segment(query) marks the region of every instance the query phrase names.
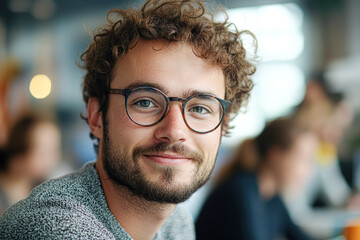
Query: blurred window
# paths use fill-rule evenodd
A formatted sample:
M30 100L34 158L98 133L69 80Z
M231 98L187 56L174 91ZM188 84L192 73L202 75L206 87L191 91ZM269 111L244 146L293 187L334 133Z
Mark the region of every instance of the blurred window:
M304 47L303 18L303 12L298 5L291 3L282 4L270 5L242 8L232 9L228 10L229 21L235 24L239 30L247 29L254 33L258 41L258 57L257 71L253 78L255 83L255 87L250 99L246 112L238 115L232 123L235 127L232 131L231 137L223 139L225 144L236 144L241 140L246 137L257 135L262 129L267 120L285 115L302 100L305 92L305 80L303 70L298 66ZM247 49L253 49L252 42L248 38L244 38L244 43Z

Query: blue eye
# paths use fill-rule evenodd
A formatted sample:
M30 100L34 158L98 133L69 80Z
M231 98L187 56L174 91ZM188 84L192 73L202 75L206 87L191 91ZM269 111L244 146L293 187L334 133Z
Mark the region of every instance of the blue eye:
M199 113L204 113L208 112L205 108L200 106L195 106L197 107L193 107L191 110L192 112Z
M203 106L194 106L190 108L189 111L190 112L197 114L209 114L210 112L211 111L207 108Z
M147 100L140 100L135 103L135 104L141 107L147 108L149 107L153 107L154 105L151 101Z

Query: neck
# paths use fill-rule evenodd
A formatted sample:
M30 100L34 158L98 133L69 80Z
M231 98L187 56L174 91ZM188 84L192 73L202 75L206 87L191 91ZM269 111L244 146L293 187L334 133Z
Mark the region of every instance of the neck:
M263 165L257 172L257 176L259 187L260 196L261 196L266 199L269 199L276 195L278 191L278 186L274 172L268 167Z
M122 187L114 183L108 176L103 166L101 159L97 159L96 166L97 173L98 173L107 202L109 208L112 213L120 224L134 240L142 240L153 239L156 233L175 209L176 205L174 204L165 204L153 202L150 202L140 197L136 196L125 187Z

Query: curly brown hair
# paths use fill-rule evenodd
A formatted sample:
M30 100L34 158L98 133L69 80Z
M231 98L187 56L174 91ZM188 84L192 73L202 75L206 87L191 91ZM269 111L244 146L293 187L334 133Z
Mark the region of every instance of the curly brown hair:
M225 79L225 99L231 102L227 115L236 113L246 102L254 83L250 78L256 69L253 63L246 58L246 52L240 37L244 34L249 34L257 45L256 39L250 31L238 31L234 25L231 31L232 24L228 22L227 18L222 22L215 21L214 14L207 12L202 0L180 0L176 1L156 0L147 0L140 10L130 9L125 10L115 9L110 10L107 15L107 24L99 28L87 50L81 56L82 66L86 71L83 87L83 99L87 105L89 98L94 97L99 101L100 109L103 113L107 111L107 90L110 83L112 70L117 60L135 46L139 39L163 39L169 42L181 41L191 44L196 55L215 65L219 66L223 71Z

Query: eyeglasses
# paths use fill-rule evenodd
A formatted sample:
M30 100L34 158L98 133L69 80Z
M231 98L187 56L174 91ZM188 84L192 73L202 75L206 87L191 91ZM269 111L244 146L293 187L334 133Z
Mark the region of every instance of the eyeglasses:
M155 125L161 121L165 117L169 110L170 101L178 101L182 103L182 112L183 118L187 126L193 131L197 133L208 133L213 131L222 123L227 108L230 104L230 102L209 94L196 94L185 99L176 97L167 97L161 90L151 87L142 86L133 89L129 88L125 89L109 89L107 94L120 94L125 96L125 104L127 115L135 124L146 127Z

